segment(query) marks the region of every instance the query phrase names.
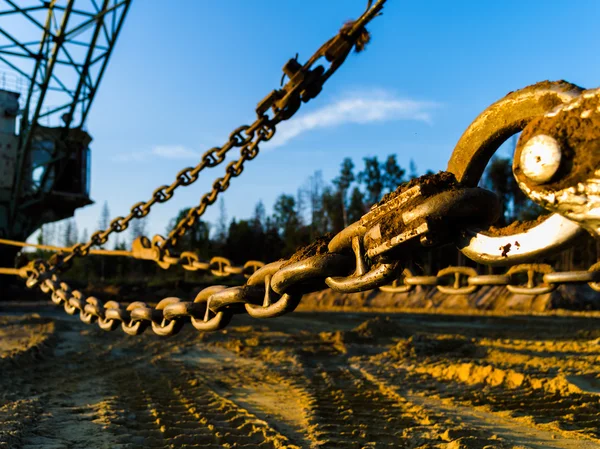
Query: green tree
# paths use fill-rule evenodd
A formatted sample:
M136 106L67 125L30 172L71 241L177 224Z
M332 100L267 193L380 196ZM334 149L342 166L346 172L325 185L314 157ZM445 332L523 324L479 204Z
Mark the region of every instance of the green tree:
M323 215L325 222L325 232L330 232L339 233L344 227L344 219L343 217L344 211L342 207L343 202L341 196L341 191L335 190L328 186L323 190L322 201Z
M109 208L108 203L109 202L105 201L101 210L101 213L99 218L98 227L101 231L107 229L110 223L110 212Z
M209 234L210 228L209 224L201 220L197 220L194 224L179 240L179 246L188 250L195 251L204 257L209 257L211 247L211 243L209 239ZM168 233L183 219L189 215L190 208L184 208L179 211L176 217L170 220L167 232Z
M108 228L110 220L110 213L108 203L106 200L103 205L99 219L98 226L98 230L104 230ZM105 258L100 258L100 280L104 282L106 273L105 270ZM104 247L103 245L100 247Z
M274 213L273 218L274 222L280 233L285 234L285 232L298 226L299 222L296 209L296 201L293 196L285 194L280 194L273 207Z
M76 226L74 220L69 219L64 222L62 229L62 245L66 247L72 247L76 242L77 237L76 236Z
M70 236L69 237L70 245L68 246L72 246L78 242L78 234L79 236L77 224L75 220L71 218L70 222L71 222Z
M83 230L79 241L83 243L85 243L89 240L89 236L87 228L84 228Z
M48 237L49 224L41 225L37 238L37 244L42 245L50 245L51 243ZM41 249L37 249L35 253L37 258L47 258L47 251Z
M357 221L366 213L366 208L364 202L362 193L358 187L354 187L351 194L349 203L348 208L348 219L350 223Z
M273 210L274 210L273 219L274 224L282 238L284 245L284 254L288 255L294 252L300 240L299 236L300 220L297 211L295 198L291 195L281 194L277 199L274 205Z
M125 241L121 241L118 234L115 237L114 251L115 250L127 250L127 245Z
M384 167L382 178L383 189L389 192L395 191L397 187L405 181L404 176L406 171L400 167L397 162L395 153L387 157Z
M57 230L56 223L50 223L45 226L44 233L44 238L45 244L49 245L53 245L56 243L57 239Z
M493 157L484 174L481 185L485 188L495 192L500 197L501 203L501 214L497 224L501 227L511 223L516 220L530 220L535 218L541 214L548 212L533 202L520 190L512 172L512 163L510 159L495 156Z
M376 156L372 157L364 157L365 168L358 175L358 180L360 183L365 185L365 192L366 190L365 200L368 206L376 203L380 200L383 187L383 176L381 164Z
M236 263L241 264L251 259L257 259L261 258L260 237L255 231L251 222L247 220L240 220L238 223L234 218L229 226L225 249L226 256Z
M267 216L265 223L265 230L263 242L261 246L262 250L262 257L260 260L267 262L278 260L283 256L283 248L284 244L281 238L272 218Z
M305 218L307 206L307 200L305 192L302 188L298 188L296 196L296 208L299 224L299 226L303 226L305 222Z
M415 162L411 157L409 164L409 179L414 179L418 177L417 167Z
M307 203L310 217L309 230L309 234L311 240L324 233L324 226L322 214L322 197L324 184L321 170L314 172L307 180L301 189L302 195Z
M139 237L146 235L147 231L147 217L148 216L132 220L130 226L130 231L131 241L132 241Z
M499 196L501 204L501 213L498 221L498 225L502 226L506 225L509 219L511 196L513 190L510 184L512 177L511 163L509 159L495 156L492 159L487 168L483 178L483 186L488 189L493 191Z
M41 245L48 244L46 241L45 236L46 238L46 230L47 226L46 225L42 225L40 228L37 238L37 244Z
M252 220L252 226L255 232L264 232L266 223L266 213L264 205L261 199L256 205L254 210L254 214Z

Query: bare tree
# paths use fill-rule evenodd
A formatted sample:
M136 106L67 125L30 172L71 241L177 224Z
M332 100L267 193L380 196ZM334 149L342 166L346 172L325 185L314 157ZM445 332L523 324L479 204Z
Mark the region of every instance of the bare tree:
M255 231L265 232L266 226L266 213L264 205L261 199L256 205L254 210L254 214L252 220L252 225Z
M101 213L98 224L99 230L104 230L108 228L110 220L110 213L108 203L109 202L105 201L102 208ZM105 279L105 258L101 258L101 280L104 281Z
M109 227L110 221L110 212L109 208L108 203L109 202L105 201L102 208L98 223L98 227L100 230L104 230Z
M340 175L333 180L334 185L338 188L343 217L343 223L344 227L348 225L348 216L346 203L347 201L347 192L350 186L355 179L353 171L354 167L354 164L351 158L345 158L341 164Z
M318 170L311 176L309 178L307 182L306 192L307 192L311 218L310 235L311 240L315 238L315 237L324 233L323 228L323 218L321 213L322 209L322 197L324 185L322 174L322 171Z
M228 219L224 200L222 197L219 201L219 216L217 222L216 235L215 237L218 243L223 243L226 241L228 232Z
M66 247L69 247L73 245L73 243L71 239L73 234L73 225L72 220L69 219L64 222L61 227L62 233L61 231L62 237L62 245Z
M132 221L130 226L130 230L131 240L132 241L139 237L146 235L147 229L148 217L146 216Z

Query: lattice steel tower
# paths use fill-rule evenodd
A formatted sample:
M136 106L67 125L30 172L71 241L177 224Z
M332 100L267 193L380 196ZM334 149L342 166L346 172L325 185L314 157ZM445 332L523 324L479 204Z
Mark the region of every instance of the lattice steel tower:
M75 209L92 203L89 194L89 144L92 140L84 125L132 0L0 0L0 236L23 240L43 224L72 216Z

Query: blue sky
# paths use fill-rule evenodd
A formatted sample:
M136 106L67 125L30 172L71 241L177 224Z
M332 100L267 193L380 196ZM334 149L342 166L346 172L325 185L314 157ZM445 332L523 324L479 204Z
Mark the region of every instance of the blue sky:
M486 107L509 92L546 79L564 79L588 88L600 86L599 0L562 1L412 1L388 0L384 13L369 26L373 39L363 54L352 54L315 100L303 106L294 119L280 127L280 135L251 162L223 196L229 217L249 218L258 199L264 202L268 211L279 193L294 193L315 170L322 170L325 181L334 178L344 157L352 157L359 169L365 156L395 154L404 168L413 158L419 171L444 169L456 141L472 120ZM157 1L136 1L132 6L86 125L93 137L91 194L96 204L76 212L77 226L91 233L96 228L102 204L108 200L112 216L127 214L132 204L147 199L158 185L170 183L181 168L196 164L205 149L224 143L231 130L254 119L255 104L280 83L282 65L297 52L302 63L348 19L358 17L366 5L365 0L232 0L213 2L197 0ZM224 167L204 171L196 185L178 190L171 202L155 207L149 218L149 234L164 233L168 222L182 208L195 205ZM204 217L215 223L219 208L215 204Z

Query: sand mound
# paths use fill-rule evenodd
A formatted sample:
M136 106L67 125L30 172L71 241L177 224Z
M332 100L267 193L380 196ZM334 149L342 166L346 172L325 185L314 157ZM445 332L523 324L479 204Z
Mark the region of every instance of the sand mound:
M475 293L468 295L448 295L429 287L418 287L407 293L387 293L375 290L371 291L351 294L343 294L328 290L304 295L300 309L309 310L328 309L337 307L352 308L387 309L391 308L404 309L417 309L432 310L432 309L465 311L478 310L541 312L560 309L569 310L600 310L600 293L594 291L586 285L561 285L553 292L541 295L532 295L512 294L503 287L483 287Z
M369 340L381 338L388 338L402 336L407 336L406 332L402 329L388 317L383 317L379 316L372 319L367 320L356 327L349 333L359 339L369 339Z
M473 339L469 339L464 337L453 335L434 335L418 334L398 343L388 351L388 355L396 359L403 359L409 357L433 357L437 356L452 357L481 357L485 354L485 349L478 346Z
M347 344L371 344L385 342L385 340L395 337L406 337L408 334L388 317L376 317L365 321L350 331L322 332L319 335L322 341L329 343L343 353L347 353Z
M30 315L21 317L0 317L0 370L8 369L10 367L18 367L29 362L38 360L49 355L55 343L55 327L54 323L47 319L39 317L38 315Z

